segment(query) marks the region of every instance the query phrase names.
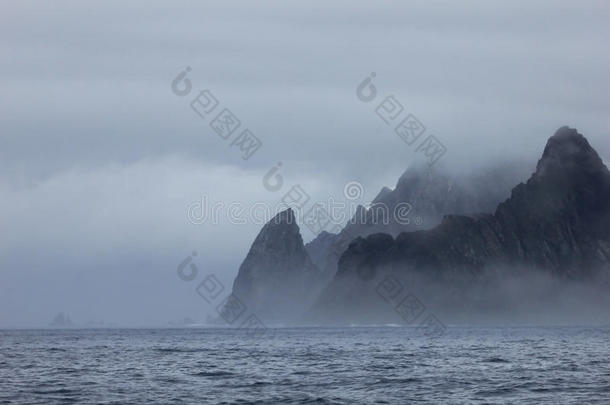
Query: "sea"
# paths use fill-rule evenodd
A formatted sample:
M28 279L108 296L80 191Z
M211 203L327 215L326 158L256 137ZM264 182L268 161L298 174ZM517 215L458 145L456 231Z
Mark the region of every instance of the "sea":
M251 334L244 330L216 328L147 329L94 329L0 330L0 404L421 404L610 404L610 327L465 327L449 326L443 335L431 337L423 335L413 328L398 326L353 327L340 328L270 328L262 334Z

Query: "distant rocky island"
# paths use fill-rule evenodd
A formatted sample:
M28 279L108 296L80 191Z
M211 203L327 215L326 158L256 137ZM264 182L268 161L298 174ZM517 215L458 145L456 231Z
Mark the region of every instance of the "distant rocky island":
M56 328L66 328L74 326L71 320L70 317L62 312L59 312L53 319L49 324L49 327Z
M393 190L384 187L369 208L360 207L353 219L337 234L323 232L305 246L292 209L283 211L265 225L255 240L235 279L232 292L263 320L269 322L326 324L404 322L404 314L387 304L391 288L409 291L418 304L455 323L465 320L497 321L512 318L523 322L553 321L555 315L570 312L575 318L609 312L610 236L610 173L587 139L574 129L562 127L549 139L536 166L519 164L496 167L475 176L457 177L428 167L407 169ZM424 219L425 229L401 222L380 220L377 205L382 204L391 209L402 202L413 206L413 215Z

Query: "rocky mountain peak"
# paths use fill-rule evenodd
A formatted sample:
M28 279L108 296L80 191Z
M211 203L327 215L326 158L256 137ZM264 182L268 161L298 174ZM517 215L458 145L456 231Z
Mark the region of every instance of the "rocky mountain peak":
M295 216L294 212L292 208L287 208L287 209L278 213L270 222L270 223L281 224L295 224Z
M547 179L558 180L563 182L572 178L574 174L580 173L584 175L589 175L593 173L608 171L598 154L590 145L586 138L575 129L564 126L557 130L553 136L549 138L541 158L538 163L534 178L539 179Z
M512 277L549 277L555 282L567 283L576 280L580 283L606 282L610 269L610 173L588 141L574 129L562 127L548 140L537 166L536 172L525 182L513 188L510 197L498 205L494 214L462 215L446 215L441 224L429 230L400 233L393 241L390 235L373 235L366 239L360 238L353 241L339 259L337 274L321 296L312 311L313 316L322 319L328 314L341 313L343 319L361 319L364 311L376 311L375 306L379 299L373 284L375 275L390 273L415 289L429 289L428 300L439 298L438 307L451 313L457 306L478 308L484 313L493 305L506 305L490 294L488 303L479 300L479 292L489 292L491 278L498 289L505 288L504 281ZM510 291L509 305L522 297ZM388 310L381 308L377 315L386 314Z
M268 222L264 225L253 243L251 249L251 253L272 252L292 252L304 250L303 246L303 242L298 225L297 226L295 215L292 209L290 208L280 212Z
M314 291L318 282L319 271L315 267L306 251L294 213L292 209L288 209L279 213L264 226L253 243L245 259L241 265L233 286L233 293L252 311L260 318L264 320L274 321L290 319L296 316L310 303L312 290Z

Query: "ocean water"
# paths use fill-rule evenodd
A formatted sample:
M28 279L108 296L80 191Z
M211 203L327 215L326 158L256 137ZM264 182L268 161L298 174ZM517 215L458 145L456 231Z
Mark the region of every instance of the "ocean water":
M450 327L442 337L429 338L408 327L355 327L351 328L298 328L269 330L264 336L249 336L243 331L231 329L186 329L8 330L0 331L0 404L240 404L310 404L513 403L549 404L562 403L610 403L610 328L578 327L470 327Z

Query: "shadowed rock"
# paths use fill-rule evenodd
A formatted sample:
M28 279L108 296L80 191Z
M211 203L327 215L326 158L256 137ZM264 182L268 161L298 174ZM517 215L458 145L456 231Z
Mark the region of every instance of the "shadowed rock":
M302 313L312 302L314 293L319 290L319 273L313 264L305 249L301 235L292 209L288 209L279 213L264 226L256 238L240 268L233 285L233 293L247 306L248 310L264 321L276 321L289 322Z
M514 184L526 178L534 168L520 162L516 165L499 164L481 171L465 174L450 174L436 167L424 166L412 166L403 173L393 190L383 187L368 209L359 206L347 225L337 234L322 233L305 247L316 265L326 275L332 278L337 271L337 265L339 258L356 237L364 237L377 233L386 233L396 237L401 233L433 228L442 222L444 215L453 214L469 214L481 212L493 212L499 203L508 197Z
M522 183L513 188L510 198L498 205L494 214L465 215L446 215L439 226L429 230L402 233L396 237L373 235L353 241L340 259L337 275L318 300L312 313L318 315L337 313L338 307L357 318L357 314L370 310L375 300L375 285L383 275L393 274L410 286L429 285L436 284L436 288L429 290L430 299L439 303L454 293L457 298L451 305L464 302L463 298L473 299L475 289L472 285L492 271L502 270L508 272L515 268L546 272L555 277L567 280L588 280L610 271L610 173L588 141L574 129L562 127L548 141L535 172L526 183Z

